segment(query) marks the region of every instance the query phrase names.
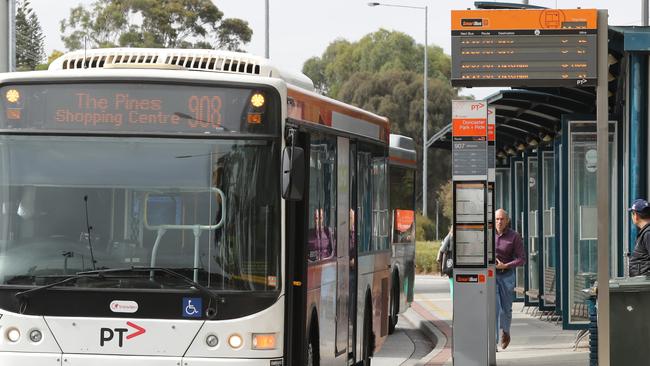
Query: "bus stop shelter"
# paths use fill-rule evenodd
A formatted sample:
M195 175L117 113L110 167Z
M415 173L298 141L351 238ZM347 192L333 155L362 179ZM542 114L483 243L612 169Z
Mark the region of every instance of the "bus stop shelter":
M564 329L587 329L589 321L586 289L595 283L597 270L597 203L599 199L596 190L597 157L596 136L596 92L594 87L509 88L489 96L485 101L496 110L496 207L504 208L510 213L512 225L523 237L528 259L525 267L519 267L517 274L517 300L540 311L560 316ZM620 277L626 273L625 256L631 251L637 229L630 223L627 208L635 198L647 198L648 166L648 52L650 48L650 30L646 27L624 27L610 26L608 57L609 121L610 233L610 277ZM449 126L433 136L431 147L451 149L451 134Z

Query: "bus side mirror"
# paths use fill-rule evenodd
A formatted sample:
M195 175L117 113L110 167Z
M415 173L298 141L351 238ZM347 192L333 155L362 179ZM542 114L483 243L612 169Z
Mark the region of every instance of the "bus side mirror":
M297 201L303 198L305 172L304 163L304 150L299 147L290 146L283 149L282 158L282 197L287 200L292 200Z

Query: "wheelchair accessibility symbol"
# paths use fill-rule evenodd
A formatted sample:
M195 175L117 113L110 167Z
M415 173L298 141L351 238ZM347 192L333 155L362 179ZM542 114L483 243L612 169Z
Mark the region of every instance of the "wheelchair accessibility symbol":
M202 311L202 298L189 298L185 297L183 300L183 317L188 318L200 318Z

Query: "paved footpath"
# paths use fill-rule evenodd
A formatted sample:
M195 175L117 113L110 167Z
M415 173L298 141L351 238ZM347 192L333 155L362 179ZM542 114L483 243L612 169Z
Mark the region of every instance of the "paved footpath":
M497 365L502 366L565 366L582 365L587 366L589 357L586 345L583 341L575 352L573 348L576 332L562 330L561 325L534 317L521 311L522 303L514 303L513 307L512 340L507 350L500 350L497 354ZM413 327L421 330L432 338L435 345L432 351L418 361L410 359L409 363L404 363L406 359L384 360L391 363L384 363L380 356L384 354L382 350L373 361L373 365L452 365L452 344L452 301L449 294L448 279L435 276L417 276L415 283L416 294L414 303L401 320L399 324L405 324L405 319ZM397 348L405 355L408 351L402 344L402 348Z
M387 338L379 353L372 358L372 366L394 366L398 365L403 366L420 365L424 365L421 360L431 353L434 348L434 344L435 338L431 339L428 332L422 332L419 328L422 326L421 321L411 308L405 314L401 315L394 333Z

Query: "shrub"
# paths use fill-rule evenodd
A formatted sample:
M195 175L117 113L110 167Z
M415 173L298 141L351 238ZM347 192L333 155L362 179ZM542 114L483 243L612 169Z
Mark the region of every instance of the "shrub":
M435 233L435 227L432 221L428 218L421 215L421 213L416 213L416 241L420 241L433 240Z
M436 260L438 251L441 244L441 242L437 241L417 241L416 244L415 263L415 267L416 273L427 274L434 274L439 273L438 264Z

